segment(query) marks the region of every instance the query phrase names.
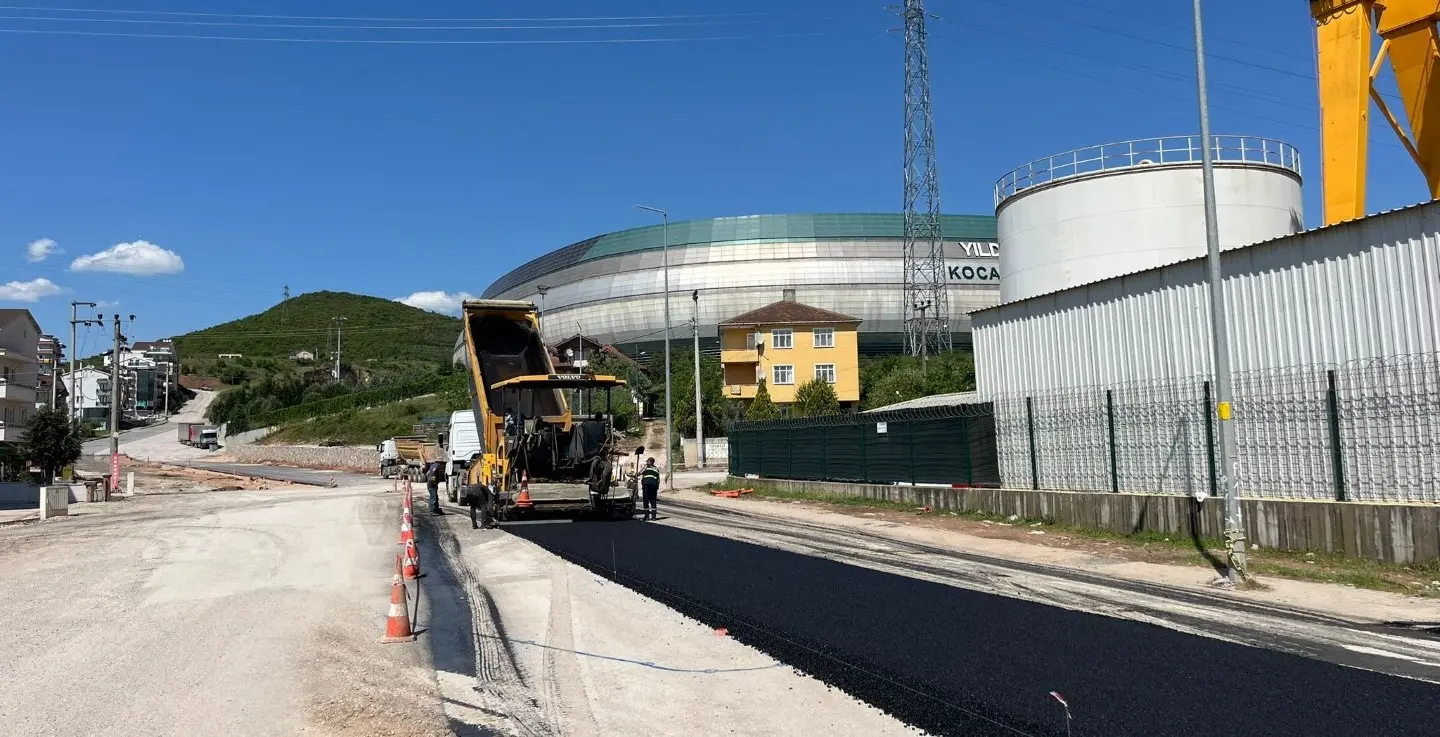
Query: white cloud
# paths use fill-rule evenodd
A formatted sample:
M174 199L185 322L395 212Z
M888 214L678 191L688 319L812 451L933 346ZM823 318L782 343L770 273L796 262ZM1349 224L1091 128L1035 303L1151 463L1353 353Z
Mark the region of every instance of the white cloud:
M394 300L412 307L434 312L454 315L459 314L463 301L476 297L466 292L460 292L452 294L441 291L420 291L405 297L395 298Z
M0 301L7 301L33 303L44 297L56 295L62 292L62 288L45 278L38 278L28 282L12 281L0 285Z
M83 271L106 272L135 275L173 274L183 271L184 263L179 254L143 240L138 240L132 243L121 243L95 254L82 256L75 259L70 266L71 271Z
M44 261L47 257L53 254L60 254L64 252L53 239L45 238L41 238L28 244L27 249L27 260L32 263L36 263Z

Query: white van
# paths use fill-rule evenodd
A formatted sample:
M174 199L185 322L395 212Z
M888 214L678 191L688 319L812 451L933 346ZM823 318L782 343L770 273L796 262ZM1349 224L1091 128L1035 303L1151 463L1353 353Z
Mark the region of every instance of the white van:
M447 435L446 457L447 461L447 489L452 502L459 502L459 492L471 460L481 452L481 443L472 409L452 412Z

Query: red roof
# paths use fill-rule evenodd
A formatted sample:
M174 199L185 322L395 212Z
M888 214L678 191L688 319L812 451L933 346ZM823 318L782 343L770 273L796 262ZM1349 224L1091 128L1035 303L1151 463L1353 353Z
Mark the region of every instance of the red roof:
M791 301L782 300L720 322L721 326L787 325L794 324L859 324L861 319L835 312Z

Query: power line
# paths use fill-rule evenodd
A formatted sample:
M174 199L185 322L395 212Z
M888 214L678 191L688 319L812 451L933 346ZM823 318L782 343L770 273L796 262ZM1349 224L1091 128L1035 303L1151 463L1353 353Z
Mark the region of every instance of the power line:
M871 29L861 30L829 31L715 36L589 39L360 39L257 37L179 34L165 34L64 30L3 28L0 33L19 35L40 35L223 41L279 43L301 43L363 45L431 45L440 46L531 45L593 45L701 42L871 34L879 35L881 31Z
M165 25L191 27L231 27L277 29L375 30L434 31L575 30L630 28L699 28L723 25L743 25L764 23L761 19L689 21L678 22L670 21L593 24L501 25L352 25L285 23L260 23L241 21L213 21L118 18L100 18L0 15L0 20L14 20L50 22L130 24L145 25Z
M624 15L568 17L558 16L516 17L377 17L355 16L315 16L272 14L255 14L125 9L102 9L34 6L0 6L0 10L13 11L91 13L98 14L131 15L149 15L179 17L221 17L282 20L301 20L425 22L494 22L515 21L519 22L542 21L571 22L620 20L652 20L790 16L809 15L803 12L753 12L651 15Z

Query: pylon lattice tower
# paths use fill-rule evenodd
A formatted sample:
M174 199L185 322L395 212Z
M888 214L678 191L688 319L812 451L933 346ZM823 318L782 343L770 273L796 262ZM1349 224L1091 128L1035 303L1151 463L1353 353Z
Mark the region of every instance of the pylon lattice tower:
M951 346L947 285L941 223L938 175L936 163L925 26L927 14L922 0L905 0L903 11L905 40L904 238L904 322L907 354L918 356L949 350Z

